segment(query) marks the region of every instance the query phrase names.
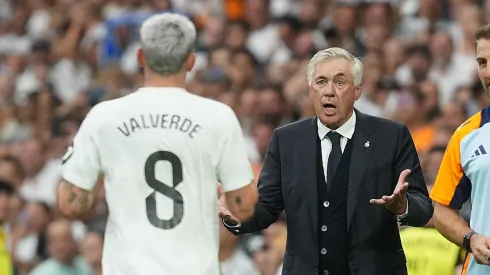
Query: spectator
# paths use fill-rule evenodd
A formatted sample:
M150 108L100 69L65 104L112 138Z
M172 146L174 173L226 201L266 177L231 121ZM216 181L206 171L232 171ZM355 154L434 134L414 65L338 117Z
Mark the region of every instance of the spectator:
M220 250L219 257L221 266L221 270L223 275L257 275L261 274L250 257L237 245L239 240L237 236L235 236L226 230L222 224L220 224L219 235L220 233Z
M48 247L51 257L45 260L36 267L30 274L35 275L89 275L90 273L89 267L85 264L81 257L78 256L78 248L71 231L71 226L69 221L65 220L57 220L49 225L48 232Z
M400 235L407 259L407 267L409 275L453 275L456 266L462 263L462 260L460 256L460 248L443 237L434 227L432 218L427 225L423 228L408 227L400 232Z
M83 241L81 246L81 250L83 257L85 261L90 267L91 271L90 275L102 275L102 267L101 263L102 257L103 239L102 235L97 232L93 231L88 233Z

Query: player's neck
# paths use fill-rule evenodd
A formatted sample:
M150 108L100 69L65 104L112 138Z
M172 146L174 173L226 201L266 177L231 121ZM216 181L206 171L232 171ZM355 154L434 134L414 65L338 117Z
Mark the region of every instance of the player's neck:
M162 76L151 74L147 74L149 75L145 75L144 83L144 87L172 87L185 88L185 75L177 74L178 75Z

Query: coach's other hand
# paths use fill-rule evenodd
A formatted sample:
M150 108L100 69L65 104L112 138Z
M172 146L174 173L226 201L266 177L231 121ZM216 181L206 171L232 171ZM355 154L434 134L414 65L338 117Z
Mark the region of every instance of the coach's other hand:
M397 215L401 215L405 213L407 209L407 203L406 192L408 188L409 183L405 181L406 177L411 173L411 169L405 169L400 174L398 182L392 195L388 196L384 196L380 199L371 199L369 203L385 206L388 210Z
M476 234L475 234L471 237L470 242L470 246L474 257L476 262L479 264L484 265L490 265L490 238L482 235Z
M239 220L231 214L231 213L226 207L226 202L224 194L220 191L223 191L219 188L218 187L219 192L218 209L218 213L220 218L224 219L227 223L231 225L239 223Z

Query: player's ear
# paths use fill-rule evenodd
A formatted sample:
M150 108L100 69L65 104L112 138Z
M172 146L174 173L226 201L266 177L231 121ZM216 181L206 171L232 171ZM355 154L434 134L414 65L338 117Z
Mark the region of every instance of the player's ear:
M187 59L187 67L186 69L189 73L192 70L195 64L196 58L196 56L194 52L190 53Z
M139 48L137 52L137 56L138 64L141 68L144 68L145 66L145 60L143 52L141 48Z

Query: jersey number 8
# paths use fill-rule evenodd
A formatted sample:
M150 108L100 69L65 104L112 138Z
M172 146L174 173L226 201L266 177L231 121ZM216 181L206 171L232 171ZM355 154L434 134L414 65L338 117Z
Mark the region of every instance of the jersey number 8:
M181 183L183 179L182 164L179 158L173 153L166 151L158 151L149 156L145 164L145 177L147 184L155 191L146 197L146 211L149 222L154 226L161 229L174 229L182 220L184 213L183 196L175 188ZM163 220L157 217L156 196L156 192L158 192L173 200L174 210L173 217L169 220ZM173 182L171 187L156 179L155 169L157 161L167 161L172 165Z

